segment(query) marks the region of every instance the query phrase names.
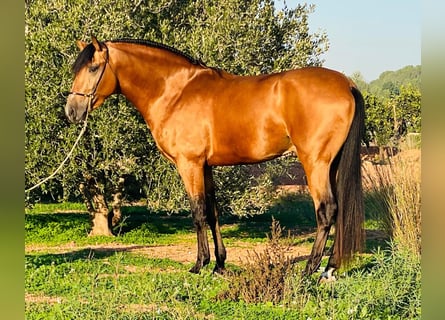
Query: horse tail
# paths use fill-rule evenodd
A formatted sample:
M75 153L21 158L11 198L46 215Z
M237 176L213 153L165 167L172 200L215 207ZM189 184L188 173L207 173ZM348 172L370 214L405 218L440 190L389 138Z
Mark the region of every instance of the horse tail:
M363 246L365 237L364 230L364 208L361 169L360 147L364 131L364 100L362 95L356 87L352 85L351 90L355 100L355 114L346 140L339 154L336 187L336 196L338 208L336 220L334 256L338 266L349 263L352 257L353 253L361 251Z

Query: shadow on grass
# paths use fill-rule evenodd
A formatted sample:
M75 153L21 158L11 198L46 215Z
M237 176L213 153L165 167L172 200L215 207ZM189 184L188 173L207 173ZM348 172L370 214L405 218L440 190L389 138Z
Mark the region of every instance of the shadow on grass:
M114 256L116 252L120 252L128 250L128 248L114 248L113 250L104 248L100 249L85 248L85 249L76 250L62 253L55 253L33 254L29 254L25 255L25 259L28 263L32 263L37 266L48 265L54 265L56 266L65 263L70 263L81 260L105 259L111 256Z
M286 194L277 199L273 205L263 214L246 217L236 217L222 218L222 224L236 224L237 228L232 228L223 231L223 237L228 237L244 239L248 238L265 239L270 232L270 229L273 219L277 220L283 229L283 236L287 236L289 231L291 236L299 236L309 234L315 231L316 224L313 204L311 199L308 195L298 194Z
M114 231L122 235L139 228L144 225L148 226L150 230L158 234L165 234L165 235L178 233L193 232L193 223L189 212L185 211L173 214L166 211L151 212L146 206L131 206L122 208L122 222L114 228Z
M295 235L313 232L316 223L311 199L307 196L301 195L286 195L277 200L266 213L247 217L239 217L227 214L223 215L220 219L221 225L236 225L236 228L229 228L223 232L223 237L244 238L266 238L266 234L270 232L270 226L273 219L279 221L281 226ZM184 211L174 214L164 211L152 212L144 206L128 206L122 208L122 221L112 230L121 236L141 228L147 229L154 234L165 235L180 233L194 232L193 223L190 212ZM53 232L62 233L77 230L78 236L86 236L91 226L89 213L56 212L58 213L33 213L25 215L26 230L30 237L37 233Z

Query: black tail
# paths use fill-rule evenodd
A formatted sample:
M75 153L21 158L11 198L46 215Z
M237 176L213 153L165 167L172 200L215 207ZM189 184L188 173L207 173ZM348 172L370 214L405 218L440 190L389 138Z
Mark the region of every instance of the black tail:
M364 211L363 194L361 172L360 146L364 131L364 100L359 90L352 86L351 90L355 100L355 114L346 140L342 148L339 160L337 175L336 192L336 196L338 204L338 209L336 221L335 250L334 251L338 265L347 264L350 260L353 253L362 250L365 236L363 227L364 219Z

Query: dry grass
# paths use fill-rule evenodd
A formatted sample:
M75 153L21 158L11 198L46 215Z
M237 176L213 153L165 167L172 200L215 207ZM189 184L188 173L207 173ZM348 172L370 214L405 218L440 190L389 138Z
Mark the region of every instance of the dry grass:
M243 271L229 273L230 288L219 296L220 300L225 299L236 301L244 301L248 303L258 303L271 302L275 304L284 302L290 297L295 289L295 278L297 266L293 263L293 259L289 255L289 238L282 239L282 229L278 221L272 219L271 232L268 236L268 243L264 250L260 252L255 251L249 252L246 262L243 263ZM299 275L297 278L301 279Z
M388 232L397 246L401 249L407 249L415 255L420 256L421 250L421 169L420 171L421 154L420 150L415 149L402 152L391 158L387 165L375 164L367 161L364 165L364 185L373 208L373 213L382 220L383 226Z

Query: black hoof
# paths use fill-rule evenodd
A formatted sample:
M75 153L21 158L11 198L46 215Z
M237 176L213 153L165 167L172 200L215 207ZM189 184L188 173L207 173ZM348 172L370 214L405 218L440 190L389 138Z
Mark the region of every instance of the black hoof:
M217 264L213 270L213 273L221 275L224 275L226 272L226 270L224 266L217 266Z
M201 268L201 266L196 265L192 267L189 271L191 273L198 274L200 272Z

